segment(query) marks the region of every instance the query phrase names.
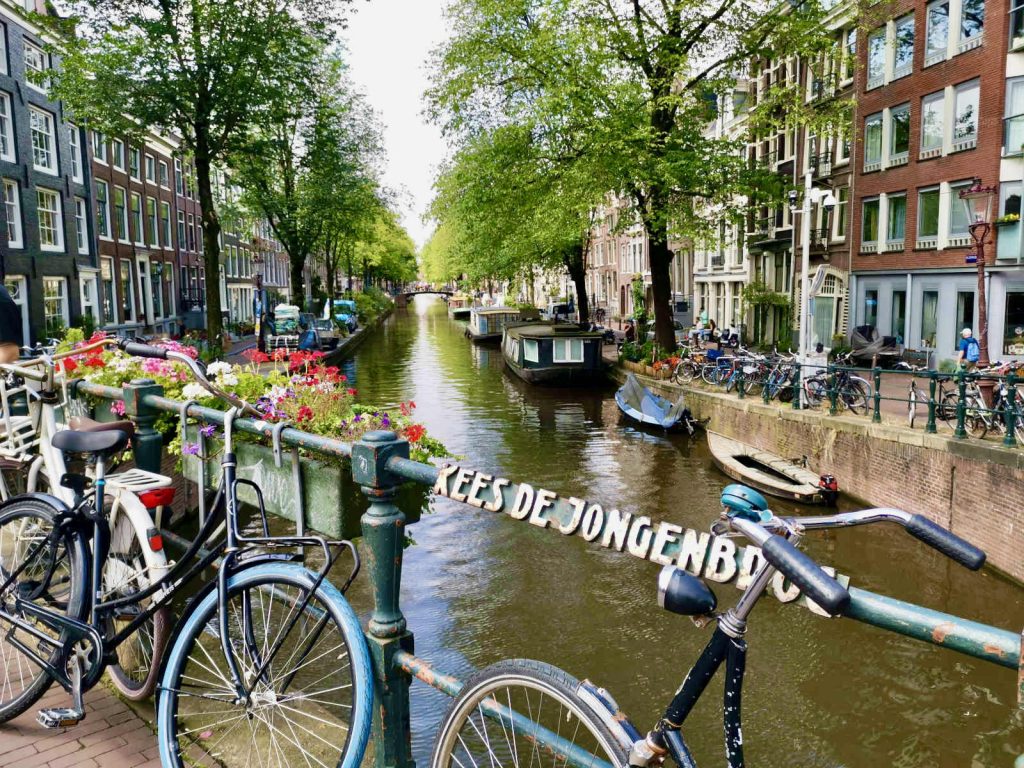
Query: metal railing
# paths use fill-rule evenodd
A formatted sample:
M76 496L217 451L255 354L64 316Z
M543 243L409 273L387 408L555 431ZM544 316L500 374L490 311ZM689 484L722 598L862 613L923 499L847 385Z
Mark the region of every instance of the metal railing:
M410 481L437 489L452 481L455 488L464 487L478 474L463 468L434 466L409 459L409 444L390 432L371 432L355 443L348 443L286 427L279 432L280 443L313 453L351 459L353 481L362 488L370 507L360 516L365 568L371 582L374 604L366 635L370 647L378 693L374 716L374 761L377 768L411 767L409 728L409 685L413 676L453 696L462 688L459 680L434 668L412 653L413 637L400 607L400 594L406 515L394 502L400 485ZM1021 637L1017 632L996 628L849 586L851 601L845 617L946 648L1020 672ZM119 388L78 381L72 386L74 395L124 401L127 415L138 425L133 446L138 467L159 472L163 442L154 425L161 412L223 426L226 413L192 403L186 404L164 397L160 386L142 378ZM616 523L609 514L595 525L579 528L577 505L552 493L553 500L544 512L544 528L598 543L612 539ZM502 486L494 482L495 504L518 520L537 524L532 513L526 516L512 515L519 493L540 490L505 479ZM234 430L272 440L275 427L265 422L240 417L233 422ZM660 562L677 562L683 552L682 535L666 537L659 550ZM460 497L450 492L443 495L471 504L472 492ZM704 563L693 564L684 556L684 563L703 571ZM648 555L627 549L623 551L648 560Z

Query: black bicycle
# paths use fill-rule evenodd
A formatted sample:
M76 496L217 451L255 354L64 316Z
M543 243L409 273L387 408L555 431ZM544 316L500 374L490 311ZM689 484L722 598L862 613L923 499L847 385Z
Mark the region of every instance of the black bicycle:
M680 768L696 768L696 763L683 737L682 725L723 663L726 669L723 709L726 761L729 768L744 768L741 704L747 645L744 638L749 615L779 570L829 614L841 615L851 599L847 591L794 545L806 531L854 526L887 521L902 525L907 532L967 567L976 570L984 564L985 553L926 518L893 509L876 509L816 517L780 518L771 514L762 495L742 485L729 485L722 493L723 514L711 529L715 535L741 535L762 549L763 559L736 605L722 614L715 614L716 597L701 579L673 566L664 567L658 581L659 605L674 613L693 617L700 627L711 620L717 624L714 633L655 727L645 735L636 729L607 692L588 681L581 682L553 666L530 660L506 660L484 669L468 680L447 711L434 746L431 768L519 767L547 761L556 766L571 765L580 768L642 768L671 757Z
M358 573L359 561L353 544L314 536L270 536L259 486L237 477L231 436L232 422L238 412L257 412L208 383L203 367L188 356L162 348L121 341L121 349L135 356L169 359L185 364L200 383L236 405L225 416L221 485L195 540L162 578L147 580L145 589L110 597L102 592L101 573L111 551L111 534L104 512L105 464L130 441L125 431L58 431L50 442L60 451L86 457L95 465L92 475L66 473L61 482L75 492L73 506L41 492L18 496L0 507L0 722L8 721L30 708L56 680L71 695L71 706L40 710L38 722L52 728L72 726L84 719L83 694L95 685L108 665L118 663L117 649L185 589L189 595L165 659L157 703L158 738L163 766L183 766L191 749L199 748L228 766L279 764L357 767L363 758L370 727L373 690L369 656L358 620L342 594ZM258 501L261 535L240 534L237 489L242 484L251 486ZM325 578L342 553L353 555L353 567L341 591ZM324 566L316 573L298 562L300 547L318 547L324 554ZM209 568L217 567L216 577L202 582Z

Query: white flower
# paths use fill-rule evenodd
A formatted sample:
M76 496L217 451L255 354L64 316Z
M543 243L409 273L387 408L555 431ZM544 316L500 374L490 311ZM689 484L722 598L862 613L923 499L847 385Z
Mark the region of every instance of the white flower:
M221 361L217 361L207 365L207 377L217 377L223 374L227 374L231 372L232 368L231 364Z
M215 383L222 388L234 386L238 384L238 377L232 373L225 373L218 376Z
M183 387L182 394L186 400L197 400L205 397L209 397L210 395L202 385L193 382L187 384Z

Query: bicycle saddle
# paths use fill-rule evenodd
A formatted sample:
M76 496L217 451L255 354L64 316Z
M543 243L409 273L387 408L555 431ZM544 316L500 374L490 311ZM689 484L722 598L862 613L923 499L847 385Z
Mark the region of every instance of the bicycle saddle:
M91 432L68 430L60 430L52 437L51 442L54 447L60 450L71 453L105 455L110 455L118 452L127 446L129 439L128 433L120 430Z
M129 420L125 420L110 422L100 422L84 416L74 416L69 419L68 425L70 429L75 431L84 432L119 431L125 432L131 440L134 436L135 432L135 427L133 422Z

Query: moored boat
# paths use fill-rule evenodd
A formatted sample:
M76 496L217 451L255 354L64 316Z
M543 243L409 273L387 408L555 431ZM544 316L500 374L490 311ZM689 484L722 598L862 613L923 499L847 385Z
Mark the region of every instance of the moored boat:
M448 300L448 314L450 318L462 320L468 318L473 305L473 301L472 297L464 295L453 295Z
M708 435L708 444L715 464L728 476L767 494L808 504L833 504L838 493L834 478L830 475L818 476L804 466L709 430Z
M615 393L615 401L621 411L627 416L639 423L668 430L677 427L684 429L692 436L696 424L685 404L681 396L675 404L655 394L639 383L634 374L628 373L625 384Z
M583 330L577 324L563 323L526 323L506 326L502 343L502 352L506 364L513 373L531 383L558 384L584 384L600 379L604 374L602 355L603 338L601 333Z
M470 312L469 322L466 331L466 335L476 342L497 341L501 339L505 327L512 323L518 323L530 319L536 319L536 310L531 314L529 310L524 310L513 307L497 306L495 307L473 307Z

